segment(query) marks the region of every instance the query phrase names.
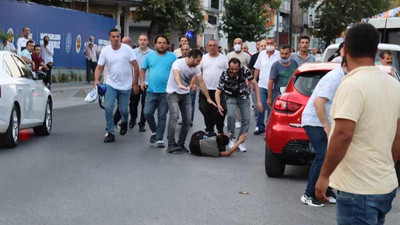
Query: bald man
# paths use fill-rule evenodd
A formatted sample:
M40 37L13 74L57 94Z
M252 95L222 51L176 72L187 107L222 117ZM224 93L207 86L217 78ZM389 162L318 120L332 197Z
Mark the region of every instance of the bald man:
M241 38L235 38L234 41L234 51L230 52L227 56L229 60L233 58L238 58L243 66L248 66L249 63L251 58L250 59L250 55L242 50L242 48L243 42Z

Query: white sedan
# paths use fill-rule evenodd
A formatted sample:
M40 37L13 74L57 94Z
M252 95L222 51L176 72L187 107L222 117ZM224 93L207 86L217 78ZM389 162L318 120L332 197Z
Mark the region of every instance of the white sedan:
M38 74L39 78L36 78L29 68L20 57L13 53L5 51L0 51L0 146L9 148L16 147L18 143L20 129L34 128L35 135L50 135L52 124L52 96L50 90L46 88L42 80L43 76Z

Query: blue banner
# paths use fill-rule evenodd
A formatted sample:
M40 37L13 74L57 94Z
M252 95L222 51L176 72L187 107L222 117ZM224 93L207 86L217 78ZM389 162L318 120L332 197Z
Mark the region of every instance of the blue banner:
M115 27L116 23L114 19L98 15L72 10L31 3L24 3L11 0L0 0L0 29L5 32L14 34L13 44L16 47L18 36L22 36L22 29L26 26L30 28L32 40L37 44L43 44L43 36L49 36L50 42L54 48L54 67L69 68L85 68L85 57L83 53L86 43L91 35L95 37L95 42L100 48L109 44L108 37L108 31Z

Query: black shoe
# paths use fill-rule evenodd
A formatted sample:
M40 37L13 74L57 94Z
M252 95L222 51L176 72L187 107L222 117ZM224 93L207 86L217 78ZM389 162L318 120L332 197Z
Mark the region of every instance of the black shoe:
M187 153L191 152L183 145L180 145L182 146L178 146L180 147L180 151Z
M152 134L150 138L150 143L152 144L156 143L157 140L156 135L157 134Z
M134 128L134 127L136 123L132 120L130 120L129 125L129 126L130 129Z
M127 122L124 123L121 123L120 135L125 135L127 132L127 125L128 127Z
M171 144L173 145L168 145L167 151L168 153L172 153L176 151L180 151L181 149L181 147L175 144Z
M191 122L190 125L191 128L193 126L193 122Z
M183 121L179 121L178 124L179 125L183 125Z
M208 131L210 132L206 132L206 135L209 137L217 136L216 135L214 131Z
M139 126L139 132L146 132L145 126Z
M253 134L256 135L258 135L265 132L265 131L257 129L256 129Z
M115 135L108 133L107 134L104 139L104 143L110 143L115 141Z

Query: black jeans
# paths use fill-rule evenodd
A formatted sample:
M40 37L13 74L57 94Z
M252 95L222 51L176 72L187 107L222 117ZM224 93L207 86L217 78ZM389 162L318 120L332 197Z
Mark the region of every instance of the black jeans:
M91 81L90 76L90 71L92 68L94 74L97 64L97 62L93 62L92 60L88 60L86 57L86 81L89 82Z
M208 103L206 98L204 94L200 91L199 98L199 108L202 114L203 114L204 120L206 127L206 132L214 132L214 126L216 125L218 133L223 133L224 123L225 116L227 112L226 101L225 96L223 92L222 91L220 97L221 105L224 110L224 114L223 116L218 113L218 108L213 105ZM208 90L211 99L215 102L215 90Z
M138 114L138 108L139 102L141 103L141 107L140 122L137 124L140 126L145 126L146 118L145 120L144 111L146 94L146 90L142 91L140 88L140 92L136 95L132 92L129 105L131 115L131 119L136 122L136 121Z
M51 64L49 63L45 66L47 66L49 70L47 72L46 70L46 75L47 75L45 79L44 78L44 82L46 86L46 88L47 86L50 91L51 87L50 87L52 82L51 71L53 66L52 62Z

